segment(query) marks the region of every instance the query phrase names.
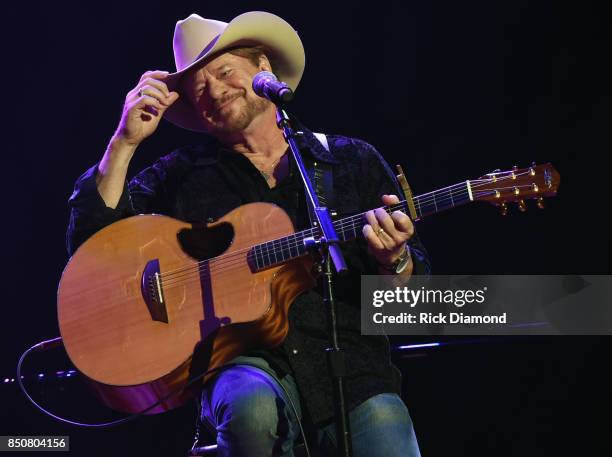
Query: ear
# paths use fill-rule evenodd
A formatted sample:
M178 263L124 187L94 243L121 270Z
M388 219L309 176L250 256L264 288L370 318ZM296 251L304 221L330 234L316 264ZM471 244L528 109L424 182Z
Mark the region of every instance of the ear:
M258 67L260 71L267 71L272 72L272 68L270 63L269 60L266 55L263 54L259 56L259 63Z

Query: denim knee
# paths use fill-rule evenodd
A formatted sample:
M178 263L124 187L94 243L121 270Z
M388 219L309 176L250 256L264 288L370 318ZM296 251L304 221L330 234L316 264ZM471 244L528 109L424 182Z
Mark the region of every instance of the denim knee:
M349 415L353 452L354 457L420 457L420 453L412 422L406 406L397 394L385 393L371 397L351 411ZM324 449L331 451L336 445L335 428L333 423L319 431L318 439Z
M390 425L401 424L412 424L407 408L404 403L397 394L380 394L372 397L360 405L355 409L354 420L367 422L367 426L375 428L383 429Z
M211 386L207 388L202 398L202 408L203 421L207 418L216 427L220 456L225 451L234 455L283 455L291 450L297 432L294 417L285 400L285 395L275 379L259 369L248 366L235 366L220 374Z
M279 421L279 412L284 410L284 402L279 396L272 385L272 381L263 374L254 373L248 376L248 381L232 394L229 400L225 402L224 407L223 421L228 425L232 435L258 435L265 434L276 436L277 428Z

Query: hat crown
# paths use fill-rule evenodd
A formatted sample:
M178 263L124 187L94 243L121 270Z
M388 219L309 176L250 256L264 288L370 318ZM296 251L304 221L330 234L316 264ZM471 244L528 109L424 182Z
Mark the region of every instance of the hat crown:
M177 71L181 71L197 60L198 57L206 52L216 41L226 28L228 24L221 21L206 19L196 14L191 14L189 17L176 23L173 41L173 47L176 67Z

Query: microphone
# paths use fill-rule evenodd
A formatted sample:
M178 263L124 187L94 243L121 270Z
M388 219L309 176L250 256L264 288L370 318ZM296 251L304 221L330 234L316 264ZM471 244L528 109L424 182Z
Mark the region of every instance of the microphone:
M290 102L293 98L293 92L286 83L279 81L273 73L266 71L258 72L254 77L252 86L255 93L259 96L267 99L276 104L282 104Z

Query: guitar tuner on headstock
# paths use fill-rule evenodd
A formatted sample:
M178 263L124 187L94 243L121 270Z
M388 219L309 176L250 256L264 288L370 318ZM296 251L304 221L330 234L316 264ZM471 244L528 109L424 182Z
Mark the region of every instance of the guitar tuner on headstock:
M524 212L527 208L526 200L533 199L537 201L537 208L544 209L544 197L550 197L556 195L560 181L560 175L550 163L538 165L532 163L530 167L520 169L517 165L506 171L497 170L493 173L489 173L476 180L469 181L472 197L474 201L480 200L489 202L499 207L500 213L504 216L508 211L507 203L512 202L517 204L520 211Z

